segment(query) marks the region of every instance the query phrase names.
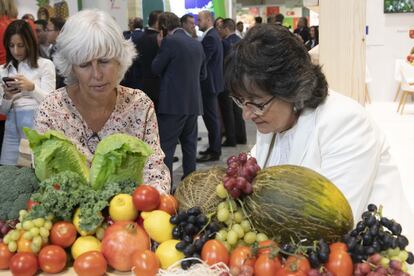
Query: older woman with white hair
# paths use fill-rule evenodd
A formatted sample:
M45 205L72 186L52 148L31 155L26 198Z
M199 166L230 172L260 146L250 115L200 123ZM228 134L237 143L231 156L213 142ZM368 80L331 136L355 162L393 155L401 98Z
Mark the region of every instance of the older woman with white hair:
M168 193L170 188L170 173L164 163L164 154L160 148L157 122L153 102L141 91L128 88L118 85L136 55L135 49L131 41L125 40L119 27L112 17L105 12L98 10L84 10L70 17L65 24L57 40L54 61L58 70L65 78L66 86L53 92L43 101L35 118L35 128L41 132L51 129L61 131L75 143L80 151L91 161L96 147L100 140L104 137L114 133L125 133L141 139L150 145L154 152L149 158L144 169L144 182L157 188L160 192Z

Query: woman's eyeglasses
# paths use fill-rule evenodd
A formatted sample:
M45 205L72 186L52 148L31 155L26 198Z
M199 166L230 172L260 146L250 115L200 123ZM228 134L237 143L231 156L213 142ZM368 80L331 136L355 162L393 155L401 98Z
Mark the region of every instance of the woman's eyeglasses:
M96 147L97 145L101 140L98 134L94 132L86 141L86 145L89 151L93 154L95 153Z
M270 104L275 98L275 96L272 96L270 99L263 103L260 103L260 104L252 102L246 101L244 99L236 97L237 96L230 96L232 99L236 104L238 106L242 109L246 107L247 108L253 113L258 116L263 116L266 111L266 107L270 105Z

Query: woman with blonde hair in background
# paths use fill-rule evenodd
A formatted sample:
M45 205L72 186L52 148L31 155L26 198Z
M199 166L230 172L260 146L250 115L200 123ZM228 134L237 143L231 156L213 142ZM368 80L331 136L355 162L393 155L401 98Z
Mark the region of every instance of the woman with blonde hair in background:
M108 13L98 10L83 10L70 17L66 22L57 39L54 62L59 72L65 79L66 86L54 91L43 101L35 118L35 128L42 133L50 129L59 131L65 134L87 158L90 163L92 159L97 145L104 137L116 133L125 133L136 137L147 143L153 149L153 154L148 158L143 174L144 183L153 186L163 193L168 193L170 188L170 173L164 162L164 154L160 146L160 141L158 133L158 125L153 103L142 91L118 85L137 54L132 42L124 39L120 27Z

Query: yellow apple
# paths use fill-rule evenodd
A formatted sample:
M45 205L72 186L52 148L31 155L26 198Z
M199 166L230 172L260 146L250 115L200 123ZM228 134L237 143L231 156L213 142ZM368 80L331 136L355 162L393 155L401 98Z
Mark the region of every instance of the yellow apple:
M118 194L110 201L109 208L109 214L113 221L133 221L137 218L138 214L138 212L134 206L132 198L132 196L127 194Z

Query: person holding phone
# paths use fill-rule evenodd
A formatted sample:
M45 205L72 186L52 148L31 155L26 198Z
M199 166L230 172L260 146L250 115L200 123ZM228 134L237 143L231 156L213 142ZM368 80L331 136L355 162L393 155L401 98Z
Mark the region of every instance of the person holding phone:
M24 20L14 20L6 29L3 42L6 50L6 64L0 67L0 76L2 80L2 84L0 87L0 114L7 115L7 120L5 126L5 131L0 160L0 164L5 165L16 165L19 152L18 150L20 141L24 136L22 129L24 127L33 127L33 122L34 112L40 103L47 94L55 89L55 69L53 63L49 60L39 57L38 50L38 45L32 29L28 23Z

